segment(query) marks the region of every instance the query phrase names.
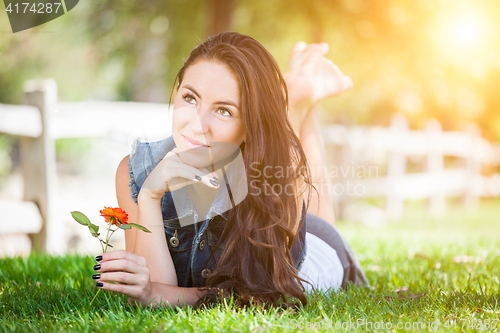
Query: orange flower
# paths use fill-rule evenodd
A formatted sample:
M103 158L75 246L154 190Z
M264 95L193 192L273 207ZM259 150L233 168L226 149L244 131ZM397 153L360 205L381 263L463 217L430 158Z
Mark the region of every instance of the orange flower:
M128 214L123 210L120 208L118 208L104 207L104 209L99 211L104 218L107 223L111 223L113 225L117 225L128 224L127 222L128 218Z

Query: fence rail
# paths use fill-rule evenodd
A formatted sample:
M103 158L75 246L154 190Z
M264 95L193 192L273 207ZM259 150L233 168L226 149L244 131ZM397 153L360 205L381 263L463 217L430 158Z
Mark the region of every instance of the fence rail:
M450 196L462 196L466 205L476 206L480 197L500 197L500 174L483 175L482 170L485 165L496 167L500 165L500 146L492 144L482 138L478 128L472 124L465 132L443 131L439 122L434 119L428 120L425 130L410 130L406 119L400 115L395 115L389 128L374 126L359 127L361 126L346 127L341 125L329 125L323 127L323 135L327 146L336 158L333 163L341 168L353 167L353 160L366 168L384 166L387 170L383 176L355 178L348 172L337 179L332 191L334 196L344 208L353 198L386 197L386 212L389 217L400 218L404 210L404 201L414 199L429 199L429 208L434 215L438 216L445 211L445 197ZM408 157L420 156L425 162L425 170L417 173L408 173L407 166ZM461 159L462 168L445 168L445 157L453 157ZM344 189L347 183L359 190L349 192L336 190L336 185L345 186L340 188Z

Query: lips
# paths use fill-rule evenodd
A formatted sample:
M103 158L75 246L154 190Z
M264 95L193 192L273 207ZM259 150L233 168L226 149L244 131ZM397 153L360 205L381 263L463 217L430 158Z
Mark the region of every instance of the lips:
M190 148L208 148L209 146L199 141L198 141L186 136L184 136L184 138L187 144Z

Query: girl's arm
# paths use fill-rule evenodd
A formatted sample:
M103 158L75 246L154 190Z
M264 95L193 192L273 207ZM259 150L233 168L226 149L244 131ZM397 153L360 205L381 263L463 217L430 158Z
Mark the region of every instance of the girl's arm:
M150 272L151 280L172 285L177 286L177 281L175 270L165 238L161 209L160 200L154 199L147 195L147 189L141 189L138 199L138 204L135 203L131 196L129 185L130 180L128 172L128 156L121 161L118 167L116 178L116 193L119 206L129 214L129 222L142 225L149 229L152 233L146 233L133 228L125 231L126 245L127 250L145 258L150 268Z
M140 192L137 205L132 198L129 186L128 163L128 155L121 162L118 168L116 178L116 189L119 206L129 214L129 222L144 225L150 230L151 234L131 229L125 231L126 245L126 251L117 251L101 254L102 258L95 269L99 272L98 283L104 289L124 294L129 296L129 302L135 305L139 304L152 307L164 304L171 306L193 305L205 292L199 290L195 287L191 288L178 287L175 270L165 238L160 203L145 189Z
M120 163L117 170L115 182L116 186L116 194L119 206L128 213L129 222L137 223L137 204L133 201L129 187L128 164L129 155L127 155ZM127 251L134 252L135 248L135 241L137 229L133 228L124 231L125 237L125 248Z

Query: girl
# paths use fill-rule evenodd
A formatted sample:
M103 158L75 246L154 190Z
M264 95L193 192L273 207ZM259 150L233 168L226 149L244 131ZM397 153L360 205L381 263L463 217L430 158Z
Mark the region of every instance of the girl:
M334 220L332 209L319 204L317 197L313 209L329 222L306 211L311 200L310 187L319 183L311 178L306 156L324 163L324 156L317 154L317 123L312 105L320 99L348 90L353 83L334 64L324 58L327 46L297 44L292 52L290 73L283 77L275 60L260 43L248 36L233 32L224 32L208 39L195 48L177 75L177 87L173 106L172 137L156 142L134 142L132 153L123 159L117 170L116 186L118 203L129 215L129 221L146 226L152 233L126 231L126 251L105 252L95 258L99 263L93 268L100 273L93 276L98 287L127 295L131 304L179 306L213 302L233 291L239 305L244 306L253 300L266 306L277 306L289 297L299 300L304 306L307 302L304 293L310 285L336 289L347 286L349 281L359 285L367 283L354 253L333 226Z

